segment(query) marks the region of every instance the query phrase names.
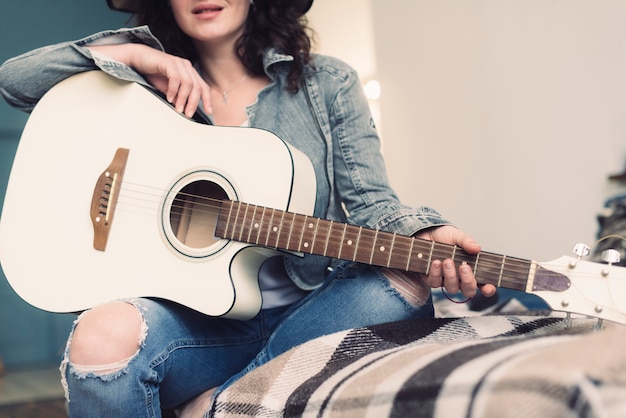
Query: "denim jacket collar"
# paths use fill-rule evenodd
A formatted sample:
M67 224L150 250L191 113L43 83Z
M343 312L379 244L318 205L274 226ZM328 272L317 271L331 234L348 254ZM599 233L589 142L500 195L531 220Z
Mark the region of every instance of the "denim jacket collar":
M269 48L265 53L263 59L263 63L264 69L267 75L271 77L270 67L274 64L282 62L289 62L294 60L293 56L286 54L282 54L277 51L273 48Z

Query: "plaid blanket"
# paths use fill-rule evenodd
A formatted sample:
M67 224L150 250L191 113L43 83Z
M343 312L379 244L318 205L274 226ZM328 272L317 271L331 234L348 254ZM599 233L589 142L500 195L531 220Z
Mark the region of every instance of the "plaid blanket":
M430 320L405 321L350 330L318 338L293 349L243 377L216 398L210 412L213 417L235 418L248 417L441 417L445 418L498 417L626 417L626 327L608 324L602 330L592 331L594 320L574 319L570 328L566 328L562 317L497 315L459 318L437 318Z

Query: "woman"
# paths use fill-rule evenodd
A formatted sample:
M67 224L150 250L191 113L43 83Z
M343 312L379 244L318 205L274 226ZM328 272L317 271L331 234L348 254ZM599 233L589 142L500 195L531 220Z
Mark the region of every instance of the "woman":
M312 160L318 181L314 216L455 244L472 254L481 250L474 240L445 221L435 210L426 207L410 208L401 204L387 182L379 140L357 76L351 68L336 59L310 54L310 41L303 16L311 2L291 0L160 0L141 2L130 0L123 3L134 10L141 27L99 33L78 41L43 48L9 60L0 67L0 91L9 103L29 112L48 89L65 78L82 71L101 70L113 76L143 84L161 92L177 111L190 117L200 111L216 125L249 126L269 130L302 151ZM202 416L214 389L222 390L238 377L296 345L315 337L349 328L411 318L432 317L433 311L429 287L443 287L449 292L473 296L478 286L469 265L455 266L452 260L433 260L428 276L421 277L352 263L336 263L322 257L271 257L258 273L264 301L260 314L247 321L208 317L170 302L145 298L111 302L82 313L71 333L61 368L71 417L159 417L162 409L177 409L179 416ZM489 285L482 292L492 295L496 289Z

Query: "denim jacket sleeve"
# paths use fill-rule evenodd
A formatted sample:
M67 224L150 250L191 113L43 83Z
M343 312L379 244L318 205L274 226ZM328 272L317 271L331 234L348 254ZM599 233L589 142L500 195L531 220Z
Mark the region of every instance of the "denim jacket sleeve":
M144 78L129 67L119 62L102 57L92 55L87 46L133 42L138 43L143 43L158 49L163 49L161 44L150 32L147 27L138 27L100 32L76 41L66 42L39 48L8 60L0 66L0 93L9 104L26 112L30 112L45 93L57 83L77 73L94 70L101 70L115 77L148 85Z
M401 234L410 235L428 227L449 224L436 210L425 206L414 208L402 204L389 183L381 150L381 144L359 79L355 71L348 66L328 57L318 57L316 64L318 78L331 77L335 82L309 83L308 88L313 89L312 97L322 97L328 112L318 112L319 117L331 142L333 164L329 166L335 191L331 195L335 201L330 203L330 208L345 208L350 223ZM322 72L330 73L324 76Z

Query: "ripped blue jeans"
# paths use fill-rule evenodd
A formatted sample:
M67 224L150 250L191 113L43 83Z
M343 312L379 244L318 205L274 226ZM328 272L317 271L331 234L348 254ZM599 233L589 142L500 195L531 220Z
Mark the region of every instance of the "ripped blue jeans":
M139 299L127 301L137 307L143 326L139 339L140 347L132 357L116 364L95 367L73 364L69 359L70 335L61 368L70 417L125 417L161 417L161 409L173 409L198 394L217 386L219 392L241 376L295 346L316 337L351 328L405 319L431 317L434 313L429 291L422 300L408 302L380 271L367 266L345 263L333 271L322 286L292 306L264 310L251 320L243 321L211 317L163 300Z

